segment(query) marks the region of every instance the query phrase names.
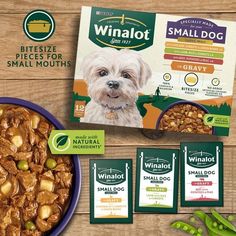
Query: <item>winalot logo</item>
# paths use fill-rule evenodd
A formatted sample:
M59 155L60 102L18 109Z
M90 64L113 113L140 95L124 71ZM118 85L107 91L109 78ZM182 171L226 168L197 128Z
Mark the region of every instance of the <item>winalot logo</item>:
M125 181L125 174L121 171L116 169L110 168L106 169L104 169L100 171L98 169L97 177L97 181L103 184L110 185L119 184Z
M155 19L155 13L149 13L139 12L116 10L100 8L92 8L90 26L89 39L96 44L101 47L112 47L118 49L129 48L127 49L141 50L150 46L153 44L153 40Z
M172 169L172 163L171 163L167 160L160 158L156 157L158 158L154 158L148 159L150 158L144 158L143 167L144 170L149 173L154 174L165 174L171 171Z
M210 167L216 164L216 157L210 153L201 151L202 152L194 152L189 155L187 159L188 166L189 165L198 168L205 168Z

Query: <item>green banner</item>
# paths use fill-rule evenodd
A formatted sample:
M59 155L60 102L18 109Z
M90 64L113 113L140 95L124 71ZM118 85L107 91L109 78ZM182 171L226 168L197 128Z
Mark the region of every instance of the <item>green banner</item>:
M105 136L105 134L103 130L53 130L50 135L48 142L49 147L53 155L54 154L104 154Z
M186 55L193 56L209 57L214 58L223 58L224 56L224 54L222 53L206 52L204 51L188 50L184 49L170 48L166 48L165 51L165 53L174 54Z
M152 13L144 12L139 12L123 10L112 9L92 7L90 23L89 34L89 39L94 43L100 47L110 47L118 49L123 49L125 48L139 51L149 47L153 45L154 32L155 24L155 20L156 14ZM89 18L88 23L89 25Z
M230 126L230 116L221 115L213 114L206 114L204 117L204 124L206 125L218 127L222 127L229 128Z

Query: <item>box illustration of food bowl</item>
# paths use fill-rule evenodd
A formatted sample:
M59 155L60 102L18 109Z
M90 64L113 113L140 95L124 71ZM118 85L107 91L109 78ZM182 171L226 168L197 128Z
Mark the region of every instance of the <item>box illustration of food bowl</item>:
M71 120L80 122L163 130L169 131L227 136L229 132L236 56L234 52L236 51L236 22L187 17L132 11L91 7L82 7L75 75L71 116Z
M31 21L27 24L29 32L34 33L48 33L50 30L51 25L48 21L44 20L33 20Z

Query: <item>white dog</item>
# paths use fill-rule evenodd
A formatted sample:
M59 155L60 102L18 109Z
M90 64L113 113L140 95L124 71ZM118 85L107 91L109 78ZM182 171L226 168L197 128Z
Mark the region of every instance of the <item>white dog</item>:
M84 78L88 85L88 94L91 98L91 100L87 105L85 111L85 116L80 120L85 122L134 127L143 127L142 118L136 106L136 101L138 98L138 92L146 83L151 76L151 71L149 66L144 62L139 54L135 51L126 49L118 50L111 48L103 48L86 56L81 67Z

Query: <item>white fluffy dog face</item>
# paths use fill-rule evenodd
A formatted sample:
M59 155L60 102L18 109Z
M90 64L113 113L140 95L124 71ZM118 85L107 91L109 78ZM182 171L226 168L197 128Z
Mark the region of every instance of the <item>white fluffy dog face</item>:
M138 97L138 90L143 87L151 76L151 71L149 66L144 62L139 54L135 51L124 49L120 51L112 48L104 48L88 55L84 60L82 64L82 68L83 76L86 81L88 85L88 93L91 98L95 100L98 104L112 108L127 107L125 106L134 104Z

